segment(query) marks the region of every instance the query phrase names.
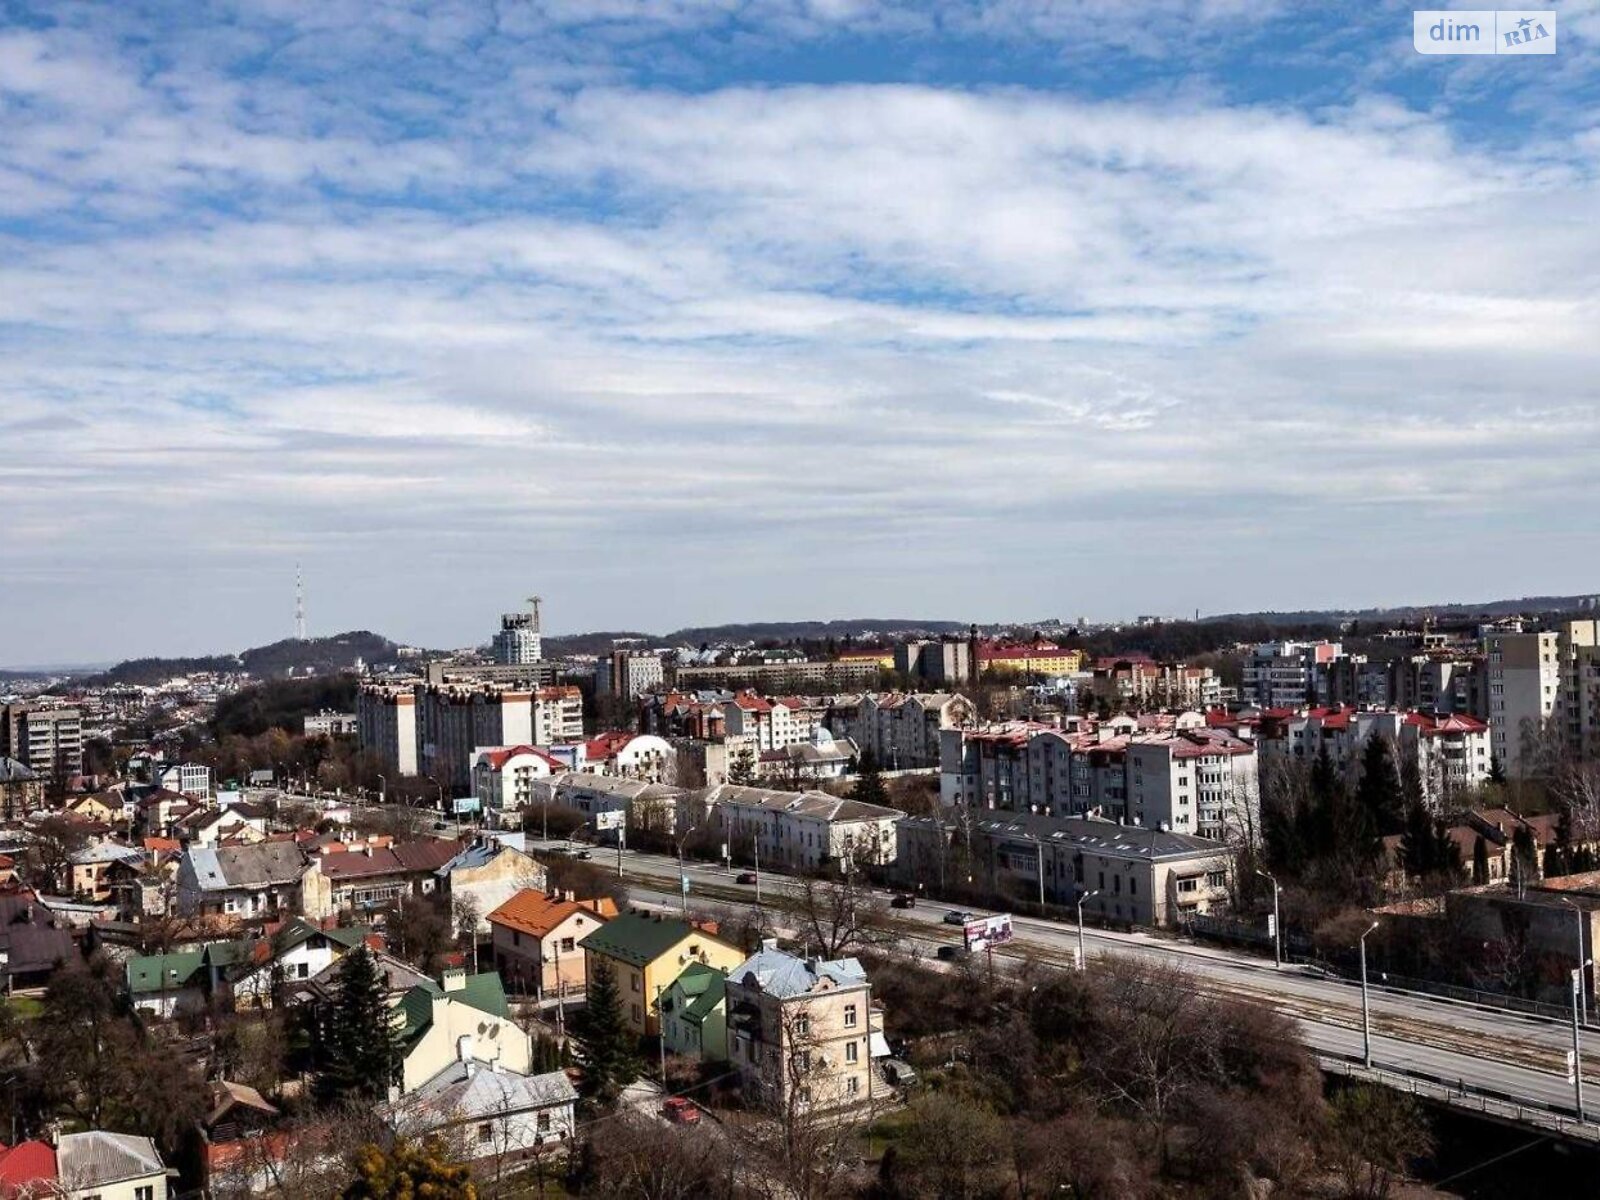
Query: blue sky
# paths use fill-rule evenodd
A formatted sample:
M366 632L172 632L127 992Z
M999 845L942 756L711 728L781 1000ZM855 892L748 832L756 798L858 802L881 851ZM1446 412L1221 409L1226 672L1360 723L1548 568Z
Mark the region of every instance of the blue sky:
M1594 590L1600 383L1599 0L1560 6L1555 58L1424 58L1413 53L1409 6L1220 0L864 3L853 0L548 0L532 3L0 3L0 609L0 664L242 647L290 632L294 563L303 563L314 632L360 626L437 646L485 638L499 611L537 589L555 629L664 628L713 620L906 615L991 619L1405 602Z

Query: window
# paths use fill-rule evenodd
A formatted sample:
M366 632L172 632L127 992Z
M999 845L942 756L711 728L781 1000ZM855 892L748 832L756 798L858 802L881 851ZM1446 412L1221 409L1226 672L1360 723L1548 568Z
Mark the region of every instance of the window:
M844 1013L844 1026L847 1028L854 1028L857 1024L857 1006L853 1004L845 1006Z
M802 1013L796 1017L794 1024L794 1032L796 1036L805 1036L809 1034L809 1019L808 1015Z
M852 1041L846 1044L845 1051L845 1058L847 1063L853 1064L858 1062L859 1050L858 1044Z
M493 1138L493 1132L492 1123L486 1122L480 1124L477 1129L477 1140L479 1144L486 1144L492 1142Z
M641 1012L640 1007L637 1003L631 1004L631 1017L633 1022L637 1024L641 1022Z
M154 1200L154 1185L140 1185L135 1188L135 1200Z
M521 942L521 938L520 931L512 930L512 942L514 946L520 946Z
M642 982L641 977L638 972L630 972L631 990L636 993L641 991Z
M573 952L575 949L575 939L572 937L566 937L561 940L561 950L564 952Z
M856 1095L859 1091L859 1079L853 1076L846 1079L846 1090L848 1095Z
M549 1112L540 1112L537 1116L536 1128L539 1133L548 1132L551 1127L551 1116Z

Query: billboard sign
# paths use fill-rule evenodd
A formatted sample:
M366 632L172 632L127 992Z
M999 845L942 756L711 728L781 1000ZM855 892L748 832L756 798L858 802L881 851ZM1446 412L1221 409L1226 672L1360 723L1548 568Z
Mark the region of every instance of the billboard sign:
M626 817L626 810L619 809L605 812L596 812L593 816L593 826L598 831L603 831L619 829L624 826Z
M1012 919L1009 913L968 921L964 926L964 937L966 948L971 952L983 951L1010 941L1013 936Z

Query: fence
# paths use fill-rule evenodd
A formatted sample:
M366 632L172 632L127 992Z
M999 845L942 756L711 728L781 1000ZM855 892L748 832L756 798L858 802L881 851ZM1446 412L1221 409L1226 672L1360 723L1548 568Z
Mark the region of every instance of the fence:
M1551 1129L1564 1136L1600 1145L1600 1125L1578 1119L1573 1109L1539 1102L1523 1101L1485 1089L1470 1089L1428 1074L1366 1067L1360 1063L1340 1057L1323 1054L1318 1056L1321 1067L1326 1072L1390 1087L1441 1104L1490 1117Z

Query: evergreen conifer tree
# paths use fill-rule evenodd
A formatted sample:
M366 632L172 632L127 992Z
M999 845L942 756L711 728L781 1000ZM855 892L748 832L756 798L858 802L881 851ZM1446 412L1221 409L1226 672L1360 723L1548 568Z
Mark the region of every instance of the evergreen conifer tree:
M317 1013L316 1070L314 1088L317 1098L325 1103L356 1099L384 1099L399 1075L402 1056L398 1034L375 957L365 946L356 946L340 963L333 996Z
M588 979L587 1003L573 1021L578 1060L583 1072L583 1096L594 1106L607 1109L614 1105L623 1088L637 1077L641 1070L637 1055L637 1039L624 1020L621 995L612 968L604 959L597 959Z

